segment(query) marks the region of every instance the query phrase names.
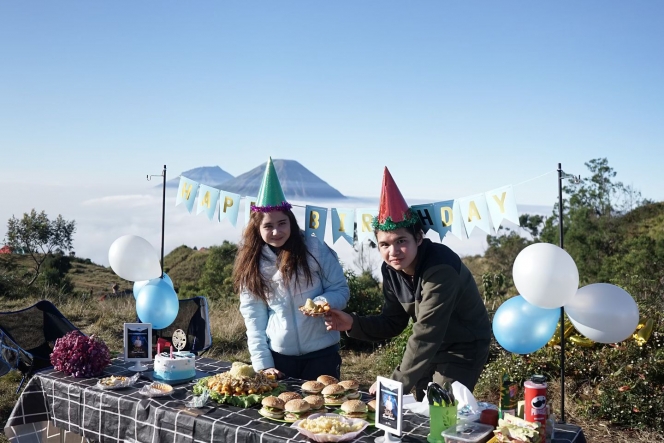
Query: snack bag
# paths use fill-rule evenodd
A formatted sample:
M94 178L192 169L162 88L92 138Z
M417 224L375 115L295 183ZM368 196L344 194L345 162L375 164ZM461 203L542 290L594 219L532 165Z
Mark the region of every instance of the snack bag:
M519 386L517 382L511 381L508 373L503 373L500 393L499 412L499 417L504 418L505 414L509 414L516 416L518 401Z

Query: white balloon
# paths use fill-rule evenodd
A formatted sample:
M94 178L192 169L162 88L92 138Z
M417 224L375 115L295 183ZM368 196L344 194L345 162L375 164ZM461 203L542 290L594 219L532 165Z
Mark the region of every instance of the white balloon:
M513 280L518 291L529 303L542 308L551 309L563 306L572 298L578 289L579 277L577 266L572 258L566 251L559 247L548 243L535 243L522 250L515 259L513 266Z
M638 306L631 295L618 286L605 283L597 283L581 287L575 295L565 306L565 311L577 330L586 337L600 343L615 343L625 340L633 334L638 324L639 318Z
M158 253L148 241L141 237L133 235L125 235L115 240L109 250L109 261L112 269L117 275L126 280L135 281L149 280L161 276L161 268Z

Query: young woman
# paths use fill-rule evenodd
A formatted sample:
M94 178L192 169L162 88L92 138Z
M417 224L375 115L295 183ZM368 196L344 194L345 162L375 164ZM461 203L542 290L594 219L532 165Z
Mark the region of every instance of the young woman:
M321 297L334 309L345 309L349 296L349 289L341 266L335 253L317 238L304 236L291 209L291 205L286 201L270 158L256 203L251 209L250 219L244 231L235 262L233 276L235 287L240 293L240 310L244 318L252 364L255 370L262 370L280 377L287 376L314 381L320 375L340 376L339 332L327 330L322 317L307 316L298 310L307 300Z
M384 304L380 315L363 317L333 309L326 314L326 325L329 330L345 331L351 337L363 340L377 341L395 337L407 327L409 320L413 320L413 332L408 341L401 363L393 372L391 378L403 383L404 393L416 388L415 397L421 400L427 385L432 380L440 384L446 381L459 381L472 391L488 358L491 328L487 312L473 277L458 255L445 245L434 243L424 237L420 220L416 213L408 207L386 167L385 169L378 217L373 222L380 254L384 262L382 266ZM373 385L370 392L376 392Z

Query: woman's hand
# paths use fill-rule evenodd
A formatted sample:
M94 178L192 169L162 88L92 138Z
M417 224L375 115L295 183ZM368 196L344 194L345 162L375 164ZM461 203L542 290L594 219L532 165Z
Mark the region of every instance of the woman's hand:
M275 368L267 368L262 371L265 375L274 377L277 379L281 379L285 377L285 374Z
M325 324L327 330L346 331L351 329L353 322L353 317L345 312L335 309L331 309L325 313Z

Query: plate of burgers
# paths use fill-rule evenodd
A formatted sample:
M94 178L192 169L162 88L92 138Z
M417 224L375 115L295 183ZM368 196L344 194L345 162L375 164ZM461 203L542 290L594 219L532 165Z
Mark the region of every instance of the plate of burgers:
M337 442L353 440L370 424L365 420L354 418L348 418L337 414L325 413L323 414L313 414L306 418L297 421L290 426L296 429L307 438L317 442Z

